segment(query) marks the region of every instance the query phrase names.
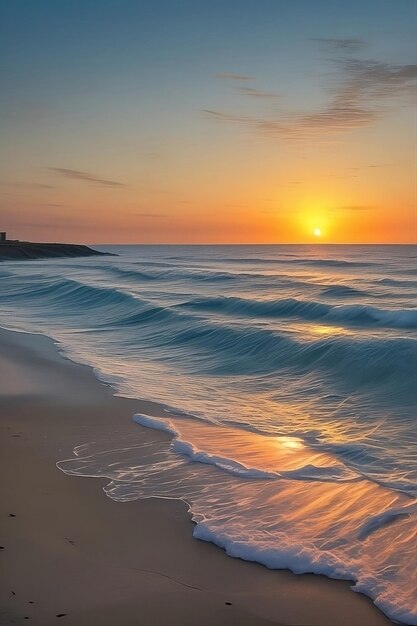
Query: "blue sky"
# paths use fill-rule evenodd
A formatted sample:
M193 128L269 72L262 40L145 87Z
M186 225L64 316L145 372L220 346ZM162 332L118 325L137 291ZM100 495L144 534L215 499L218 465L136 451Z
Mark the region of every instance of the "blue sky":
M375 101L360 125L350 116L345 129L345 147L323 147L315 135L301 151L316 161L324 151L323 171L333 158L342 167L354 167L361 154L369 154L370 164L381 151L401 150L406 156L405 168L410 167L414 146L407 126L412 123L410 97L406 103L403 91L411 89L411 73L404 69L415 63L415 21L417 4L414 0L314 1L160 1L70 0L25 2L0 0L0 36L2 87L0 110L4 122L0 204L11 227L20 228L30 204L35 224L36 208L43 204L62 204L66 193L75 209L97 217L97 202L93 202L87 178L79 177L79 188L75 189L76 174L68 174L68 170L130 185L130 201L124 193L122 207L132 206L138 197L139 212L161 211L164 202L151 200L155 189L169 189L178 202L196 202L195 192L188 183L190 173L199 179L201 192L211 194L213 178L221 176L224 192L199 209L202 215L217 203L219 211L231 201L232 187L252 172L254 186L273 184L257 172L257 163L264 162L266 171L292 162L301 149L286 145L288 122L281 132L280 121L299 114L297 131L312 121L317 129L334 114L327 103L342 86L360 82L362 102ZM69 219L68 212L50 211L50 219ZM46 225L48 212L41 208L39 222ZM288 164L290 180L296 168ZM376 85L370 94L367 84L371 81ZM11 219L11 205L19 219ZM319 111L321 120L311 118ZM254 193L247 191L253 205ZM65 186L71 178L72 188Z

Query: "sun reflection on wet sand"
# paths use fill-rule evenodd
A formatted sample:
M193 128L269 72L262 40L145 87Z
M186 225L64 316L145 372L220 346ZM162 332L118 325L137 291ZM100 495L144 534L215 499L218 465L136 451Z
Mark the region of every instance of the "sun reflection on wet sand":
M195 525L194 537L220 545L232 556L262 563L272 569L288 568L297 573L310 572L355 581L354 590L370 595L384 612L401 616L406 623L417 615L417 601L414 582L417 574L415 560L417 547L416 526L417 502L404 494L383 487L351 471L329 454L318 453L293 437L272 437L183 418L173 417L165 420L139 415L134 418L139 423L176 433L171 444L158 441L103 451L96 444L83 448L81 456L57 463L60 469L69 474L107 477L110 481L104 489L108 496L119 502L151 497L179 498L189 503Z
M246 468L279 473L297 470L307 466L313 466L317 468L337 468L340 472L344 467L334 456L306 447L300 438L286 436L270 436L218 425L214 426L201 421L186 418L170 417L169 421L174 431L179 432L179 441L192 442L193 453L197 455L200 451L217 458L232 459Z

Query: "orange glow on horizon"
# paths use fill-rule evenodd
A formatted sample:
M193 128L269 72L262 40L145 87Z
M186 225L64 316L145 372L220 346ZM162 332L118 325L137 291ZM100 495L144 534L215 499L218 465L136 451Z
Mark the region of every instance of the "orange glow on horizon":
M45 176L45 187L13 189L13 202L3 210L2 225L10 237L38 241L56 241L80 243L176 243L180 244L299 243L414 243L417 239L416 213L414 209L412 182L405 172L398 173L398 178L389 175L381 168L349 181L326 179L325 173L331 164L309 165L307 180L301 185L287 186L285 181L300 173L294 164L282 173L282 181L274 180L274 159L261 171L250 162L243 174L226 171L210 160L210 166L219 176L214 187L211 179L198 164L188 164L189 172L186 187L181 181L182 172L161 165L160 177L164 184L155 185L150 181L136 181L133 172L129 184L120 188L104 188L69 179L48 188L49 183L56 182L52 175Z
M186 21L182 11L160 10L158 3L146 3L146 20L139 2L129 2L133 10L121 13L116 2L106 4L96 25L94 3L83 3L83 12L73 3L48 2L52 9L40 13L36 2L6 2L8 27L2 34L3 57L10 62L2 85L4 94L0 106L5 122L0 189L0 228L12 238L39 241L97 244L260 244L413 243L417 242L416 183L417 132L415 110L415 35L408 26L415 20L414 3L384 2L377 12L367 3L317 2L325 7L319 20L314 2L303 0L305 10L296 11L297 2L266 2L269 10L260 10L256 2L244 3L237 15L232 3L191 2ZM57 36L68 15L74 36ZM351 39L335 38L343 22ZM297 37L288 37L289 28L297 31Z

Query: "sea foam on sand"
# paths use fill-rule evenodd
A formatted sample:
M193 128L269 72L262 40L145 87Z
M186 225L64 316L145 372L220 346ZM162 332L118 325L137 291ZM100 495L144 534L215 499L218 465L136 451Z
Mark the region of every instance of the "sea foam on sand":
M391 618L409 624L417 624L417 599L415 593L416 507L408 496L387 489L362 477L329 454L310 449L298 438L265 436L178 416L159 418L137 413L133 420L140 425L170 433L173 437L172 443L129 447L116 450L97 450L88 445L77 451L78 457L57 463L59 468L69 474L107 477L110 481L104 490L113 500L122 501L153 497L178 498L188 502L195 523L194 537L222 546L230 556L261 563L271 569L289 569L296 573L312 573L354 581L353 589L371 597L377 606Z

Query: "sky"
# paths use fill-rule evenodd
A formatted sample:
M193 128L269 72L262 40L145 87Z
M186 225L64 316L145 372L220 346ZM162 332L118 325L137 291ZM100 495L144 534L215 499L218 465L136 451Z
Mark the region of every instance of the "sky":
M1 141L0 146L0 227L13 239L91 243L408 243L417 241L416 186L416 39L417 1L407 0L152 0L0 0Z

